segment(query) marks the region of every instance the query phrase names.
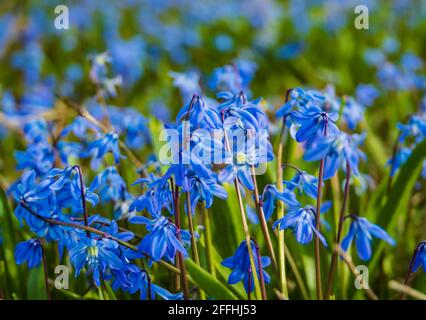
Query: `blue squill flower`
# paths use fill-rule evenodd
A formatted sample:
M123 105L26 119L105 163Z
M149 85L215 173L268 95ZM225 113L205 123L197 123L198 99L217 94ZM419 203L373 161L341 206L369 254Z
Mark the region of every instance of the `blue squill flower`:
M418 143L422 141L426 136L426 117L424 116L423 116L414 115L410 117L408 124L404 124L398 123L397 125L400 132L399 141L403 142L409 137L413 138L416 143Z
M410 156L412 152L412 149L404 147L401 147L396 153L392 159L388 160L387 165L389 165L391 168L390 176L393 177L399 168L403 165L404 165Z
M318 187L318 178L309 174L304 171L298 171L292 179L288 181L284 181L284 183L291 192L297 190L299 195L304 194L309 196L314 199L318 198L317 197Z
M338 114L334 112L328 113L324 111L319 107L315 106L311 106L306 110L292 113L292 119L299 127L295 136L297 142L302 142L316 138L314 137L334 136L338 134L339 130L334 123L338 119Z
M115 167L109 167L97 175L90 186L90 190L98 190L101 202L105 203L111 201L117 202L121 200L126 198L127 190L126 183L120 175Z
M177 123L188 119L192 124L202 128L221 128L222 122L216 109L212 108L208 106L203 98L197 95L194 95L189 103L184 106L179 112L177 116Z
M325 160L324 165L324 180L332 178L337 171L339 167L346 168L346 164L349 163L352 171L356 176L359 172L358 169L359 161L366 158L365 154L357 147L363 142L365 135L361 135L355 134L351 135L341 132L340 135L322 140L317 143L314 143L309 149L305 151L304 159L308 161L317 161L323 159Z
M35 144L30 144L25 151L15 151L15 156L17 163L16 167L18 170L29 169L35 170L38 175L42 175L46 173L53 167L54 163L54 153L53 149L51 145L45 142L40 142Z
M293 192L289 190L285 190L282 192L278 191L277 186L270 184L266 185L262 194L259 200L260 200L265 216L266 220L270 219L274 211L277 201L280 200L284 202L287 206L294 207L299 205L299 204Z
M173 79L173 85L179 89L182 99L185 102L190 100L194 94L198 95L202 95L202 90L200 86L200 75L196 72L188 72L184 73L174 72L170 72L169 74Z
M242 241L241 243L235 252L234 255L223 260L221 264L226 267L232 269L232 271L228 279L228 284L235 284L241 281L243 281L246 292L249 293L254 290L254 281L251 269L249 254L246 241ZM271 262L270 258L266 256L259 257L260 251L259 253L253 241L251 241L251 247L253 254L254 261L256 268L257 275L259 276L259 272L263 273L265 283L270 283L270 276L263 268L269 266ZM259 259L260 257L261 263L261 269L259 263Z
M372 105L373 105L374 101L379 95L379 91L374 86L367 84L361 84L357 86L355 96L357 101L362 105L364 105L368 107Z
M177 229L176 225L174 224L168 219L163 216L160 216L151 220L142 216L135 216L129 219L129 223L140 224L145 224L146 228L149 233L143 238L138 247L141 252L147 255L152 263L152 260L157 262L164 257L173 263L177 252L182 253L186 257L188 256L187 252L182 243L178 239L178 233L179 231L183 242L188 242L191 236L187 231Z
M227 199L228 195L226 191L222 186L218 184L214 178L208 179L197 177L193 171L190 171L187 176L184 184L182 188L184 192L185 191L190 192L191 211L194 215L197 204L204 202L206 208L210 208L213 203L213 197L215 196L222 199Z
M293 88L288 91L288 101L282 106L278 109L276 113L276 117L286 117L291 115L295 112L305 110L312 106L319 106L323 104L326 98L321 94L315 91L311 90L304 90L301 88Z
M421 241L416 248L415 255L415 259L414 259L412 267L411 272L415 272L420 268L422 267L424 272L426 272L426 241Z
M36 267L40 265L42 258L42 249L40 240L36 239L31 239L27 241L21 242L16 246L15 251L15 262L19 265L25 262L27 263L29 268Z
M129 211L133 211L135 210L139 212L145 209L154 217L156 217L160 215L162 209L165 208L170 212L172 211L173 203L173 198L172 191L168 177L155 177L152 173L146 178L142 178L135 181L132 185L142 184L143 185L147 185L147 190L140 196L135 199L130 206Z
M374 237L381 239L393 246L395 245L395 241L380 227L368 221L367 219L356 216L350 216L352 220L349 232L343 240L342 239L341 247L343 251L347 251L352 241L355 239L356 246L359 258L365 261L370 259L372 254L371 243Z
M47 179L43 180L39 183L37 183L35 171L31 170L24 173L21 179L10 188L9 191L13 196L18 205L15 210L15 213L19 219L22 217L26 217L28 213L21 205L22 200L24 202L39 214L47 217L50 213L50 209L55 206L55 200L53 192L50 187L53 181Z
M105 136L91 143L89 147L92 157L91 166L95 170L99 165L102 159L106 153L111 152L113 153L115 163L119 163L120 159L124 157L120 154L119 145L118 134L113 132L105 134Z
M106 239L82 238L70 251L70 257L75 269L75 274L77 277L85 266L88 272L93 274L93 280L96 286L100 286L104 274L109 270L119 270L123 269L125 264L120 257L120 252L119 245L114 240Z
M43 180L53 181L51 182L50 189L55 191L56 200L57 206L64 208L72 208L74 212L83 212L81 182L80 172L77 166L71 166L63 169L54 168L47 173L43 178ZM93 192L95 186L86 187L83 180L84 198L94 206L98 203L98 195Z
M37 143L45 141L47 141L49 134L47 123L44 120L40 119L41 120L37 120L31 121L25 124L23 129L25 137L29 144L30 143Z
M347 125L349 130L354 130L360 121L363 119L365 111L365 107L353 99L352 97L347 96L344 98L343 115L343 119Z
M290 208L285 216L274 223L273 228L279 227L280 230L290 229L294 234L298 242L304 245L311 242L314 234L320 239L324 246L327 246L326 240L316 228L316 213L314 208L310 206L304 207L296 207Z
M80 116L77 116L72 122L72 123L65 127L61 132L61 137L65 137L72 133L74 134L74 136L82 140L86 140L89 133L91 131L95 133L98 133L99 131L98 127L93 124L86 119Z

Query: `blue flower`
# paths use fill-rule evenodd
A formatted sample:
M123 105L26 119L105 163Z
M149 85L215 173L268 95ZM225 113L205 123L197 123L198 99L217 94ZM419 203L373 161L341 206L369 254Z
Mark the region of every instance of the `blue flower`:
M355 134L351 135L341 132L340 135L322 140L312 145L309 149L305 151L304 159L308 161L316 161L324 159L324 180L332 178L340 166L345 169L348 162L352 171L355 175L359 174L358 167L360 160L366 158L365 154L357 146L362 143L366 135L359 135Z
M364 117L365 107L356 101L351 97L345 97L344 101L343 114L343 119L347 125L349 130L354 130L358 124L363 118Z
M404 165L410 156L412 152L412 149L404 147L402 147L397 151L395 155L392 159L388 160L387 165L391 165L391 169L390 176L393 177L398 169L403 165Z
M200 77L198 73L194 72L178 73L180 72L170 72L169 74L173 79L173 85L179 89L182 98L184 102L189 101L194 94L201 95L202 93L199 82L200 82Z
M320 239L324 246L327 246L326 240L316 228L316 213L314 208L310 206L303 207L305 208L299 207L290 208L285 216L274 223L273 228L279 227L281 231L282 230L289 229L295 234L296 240L300 243L304 245L309 243L312 241L314 233Z
M334 123L337 119L338 116L337 113L328 113L324 111L320 108L316 106L313 106L302 112L294 112L292 115L292 119L301 127L299 127L295 136L297 142L302 142L313 139L318 136L322 137L327 136L335 136L339 131Z
M70 251L70 257L75 269L75 275L78 276L83 268L86 267L87 271L93 274L93 280L96 286L100 286L104 275L109 270L120 270L124 268L125 264L121 259L119 245L115 241L108 239L104 239L82 238Z
M262 194L259 200L260 200L265 216L266 220L270 219L274 211L277 201L280 200L284 202L287 206L294 207L299 205L299 204L293 192L289 190L285 190L282 192L278 191L277 186L270 184L266 185Z
M250 259L246 241L242 241L241 243L235 252L234 255L223 260L221 264L226 267L232 269L232 271L228 279L228 284L235 284L241 281L243 281L246 292L249 293L254 290L254 281L251 269ZM259 276L259 272L263 273L265 283L270 283L270 275L262 269L269 266L271 262L269 257L265 256L259 257L260 254L257 250L255 245L253 241L251 241L251 245L253 254L254 261L256 268L257 275ZM261 267L260 269L259 262L260 257L261 263Z
M177 122L183 121L187 119L194 125L196 125L202 128L221 128L222 122L219 116L217 109L212 108L208 106L203 98L197 95L194 95L189 103L184 106L179 112L176 118Z
M164 257L173 263L177 252L182 253L186 257L188 256L187 252L182 243L178 239L178 233L179 231L183 241L186 242L191 238L188 232L183 230L178 230L176 226L168 219L162 216L149 220L148 218L140 216L136 216L129 219L129 222L136 224L145 224L146 228L149 233L144 237L138 246L139 250L150 258L150 262L152 260L157 262Z
M151 173L148 178L141 178L136 181L131 185L142 184L146 184L148 188L143 194L135 199L130 206L129 211L133 211L135 210L139 212L145 209L154 217L159 216L163 208L167 208L170 213L172 211L173 203L173 197L171 187L169 181L167 177L156 177Z
M415 254L415 258L413 263L411 272L415 272L420 268L422 267L424 272L426 272L426 241L421 241L416 248Z
M374 224L369 222L367 219L356 216L352 216L352 222L350 226L350 230L346 236L342 241L341 246L343 251L347 251L354 237L359 258L365 261L370 259L372 254L371 243L374 237L381 239L393 246L395 245L395 241L381 228Z
M297 190L299 195L303 193L309 196L314 199L318 198L317 197L318 187L318 178L314 176L310 175L304 171L297 171L294 177L289 181L284 181L284 183L290 191Z
M54 168L47 173L43 178L43 180L51 181L50 189L55 191L56 203L60 208L72 208L74 212L83 212L81 182L80 172L77 166L72 166L62 169ZM95 186L86 187L83 181L84 196L86 200L94 206L98 203L99 198L93 191Z
M88 133L91 131L95 133L99 133L99 129L93 124L86 119L80 116L77 116L72 122L72 123L65 127L61 132L61 137L65 137L72 133L74 134L74 136L82 140L86 140L87 138Z
M34 120L29 122L25 124L23 129L26 140L30 143L37 143L47 141L49 134L47 124L44 120L40 119L38 120Z
M205 202L205 207L210 208L213 203L213 195L222 199L227 199L228 195L225 189L214 180L216 179L206 179L197 177L193 171L190 171L187 177L183 186L184 191L190 192L191 211L194 215L197 203L201 202Z
M18 170L29 169L35 170L39 176L47 172L53 167L54 163L54 154L52 146L46 142L40 142L38 143L30 144L25 151L15 151L15 157L17 161L17 165L16 167Z
M15 259L17 264L21 264L27 262L29 268L31 268L39 266L42 260L42 249L40 240L36 239L31 239L27 241L21 242L16 246L15 251Z
M107 152L112 152L114 157L115 163L119 163L121 158L124 157L120 154L119 145L118 134L113 132L105 134L105 136L91 143L89 147L92 157L91 166L94 169L96 169Z
M121 200L126 199L127 195L127 189L126 184L122 177L120 176L115 167L109 167L97 175L90 186L90 190L99 190L99 194L101 201L105 203L111 201L117 202Z
M367 84L361 84L357 86L355 95L356 99L359 103L368 107L372 105L373 104L375 99L379 96L379 92L374 86Z
M412 137L416 143L418 143L422 141L426 136L426 117L424 116L420 116L414 115L409 118L409 123L405 125L400 123L397 124L398 128L400 131L399 141L404 142L408 137Z

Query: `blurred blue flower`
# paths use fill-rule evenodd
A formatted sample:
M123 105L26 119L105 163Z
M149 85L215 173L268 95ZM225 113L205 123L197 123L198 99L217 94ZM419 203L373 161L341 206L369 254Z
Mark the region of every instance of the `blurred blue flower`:
M103 137L97 140L92 142L89 147L90 153L92 157L91 164L92 169L98 168L102 160L106 153L111 152L113 153L115 163L119 163L121 158L124 158L124 156L120 154L119 146L118 133L109 132Z
M395 241L381 228L375 224L371 223L366 219L361 217L351 215L352 220L348 234L343 238L341 245L342 251L347 251L354 238L359 258L365 261L370 259L372 254L371 243L374 237L381 239L393 246L395 245Z

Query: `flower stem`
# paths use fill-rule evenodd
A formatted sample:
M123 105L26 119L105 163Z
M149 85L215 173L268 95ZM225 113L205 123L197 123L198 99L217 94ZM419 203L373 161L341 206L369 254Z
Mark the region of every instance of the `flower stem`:
M337 233L335 241L335 244L340 245L341 235L343 227L344 217L347 205L349 194L349 188L351 176L351 168L349 163L347 160L346 167L346 178L344 190L343 201L340 212ZM337 265L337 259L338 253L335 249L332 256L330 268L328 276L327 287L327 294L326 298L330 296L333 288L333 283Z
M181 287L183 291L184 299L187 300L189 299L189 291L185 264L183 255L179 250L178 255L178 261L177 263L180 270L181 271L180 276ZM176 184L174 187L174 195L173 193L174 201L174 209L175 223L178 230L177 235L179 242L181 242L181 237L180 230L181 232L180 213L180 201L179 188Z
M273 266L277 271L278 269L277 262L270 235L262 205L261 204L259 199L259 195L257 181L254 167L252 164L251 169L254 185L254 196L256 208L256 210L260 223L262 231L268 251L269 254L271 258Z
M188 217L188 221L191 237L191 247L192 255L194 260L198 266L201 266L198 251L195 235L192 212L190 198L190 193L188 190L186 193L187 213ZM198 289L201 300L205 300L206 298L205 292L199 288L200 289Z
M215 277L216 275L216 271L213 265L212 248L212 239L210 219L209 213L208 209L203 206L202 211L203 219L205 230L205 242L206 258L208 271Z
M43 246L43 244L41 244L42 258L43 269L44 275L45 287L48 301L49 300L51 300L51 296L49 288L49 282L47 264L45 250Z
M251 243L251 239L249 231L248 225L241 193L238 183L238 179L237 176L234 180L234 184L238 200L241 216L243 229L245 234L245 238L246 244L248 250L250 263L253 275L256 296L258 299L261 295L260 289L259 282L255 266L254 256L252 250ZM229 151L230 147L226 129L223 129L226 150ZM224 115L222 112L222 124L224 121Z
M322 285L321 273L320 254L320 240L317 235L315 238L315 264L316 280L317 300L323 300ZM316 209L316 229L320 232L321 225L320 218L321 201L322 195L323 174L324 168L324 158L320 162L318 181L318 191Z
M263 269L262 264L260 251L259 246L255 239L253 237L252 240L254 242L257 255L257 260L259 271L259 277L261 289L262 298L263 300L267 300L267 297L265 283L263 273Z
M288 291L286 275L285 258L285 251L286 249L284 235L284 230L280 230L278 229L279 265L279 269L281 292L285 299L289 299ZM276 170L277 174L276 179L276 187L279 192L283 192L283 174L282 161L284 146L284 140L286 129L285 125L286 117L283 118L282 126L279 138L279 143L277 151ZM284 204L280 199L277 202L277 219L283 219L285 212Z
M191 236L191 249L193 258L195 262L200 266L200 262L195 235L192 212L190 200L190 192L188 191L187 190L186 195L187 212L189 228Z
M244 230L246 243L249 255L250 262L251 268L253 275L255 292L257 297L260 297L261 295L259 282L255 265L254 257L251 244L251 239L249 231L244 207L240 190L238 184L237 177L234 181L234 185L236 190L242 220L243 230Z

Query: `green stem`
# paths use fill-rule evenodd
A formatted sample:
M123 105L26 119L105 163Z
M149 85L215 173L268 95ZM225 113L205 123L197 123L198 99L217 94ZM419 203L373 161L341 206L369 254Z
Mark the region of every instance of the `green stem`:
M242 199L241 192L239 188L237 176L234 180L234 185L236 193L238 200L241 217L242 221L242 225L245 236L246 245L248 250L250 263L253 275L255 291L257 298L261 297L260 287L256 269L255 266L254 256L252 251L251 240L244 206ZM226 129L223 129L224 135L225 147L227 151L230 151L230 147ZM222 112L222 124L224 121L224 115Z
M315 238L315 264L316 280L317 300L323 300L322 285L321 273L320 254L320 240L317 235ZM321 225L320 218L321 201L322 195L323 174L324 168L324 158L320 162L318 181L318 191L316 209L316 229L320 232Z
M335 244L340 245L341 235L343 227L344 218L345 210L346 212L347 203L349 195L349 189L351 174L351 168L349 163L347 160L346 169L346 178L344 191L343 200L340 212L338 226L337 233L335 241ZM332 255L331 264L328 277L327 292L327 298L331 295L333 287L334 276L336 271L337 263L338 251L334 250Z
M44 275L45 287L48 301L49 300L51 300L51 297L49 287L48 271L46 258L45 249L43 245L44 244L41 244L42 258L43 269Z
M184 299L187 300L189 299L189 291L187 278L186 267L184 260L183 254L179 251L178 254L178 265L181 272L180 275L181 289L182 287ZM181 242L181 236L180 231L181 233L180 212L180 199L179 188L176 184L174 187L174 209L175 223L178 230L177 234L178 236L178 241Z
M212 248L212 239L210 218L208 209L203 206L202 211L203 218L205 230L205 242L206 258L208 271L215 277L216 277L216 271L213 265Z
M261 297L261 293L260 288L259 281L256 268L255 265L254 257L251 244L251 239L249 231L244 207L240 190L238 184L237 177L234 181L234 184L236 191L239 204L240 213L241 213L242 224L245 235L245 239L249 255L249 258L252 272L254 281L254 285L255 289L256 297Z
M286 276L285 257L286 250L284 235L284 230L278 230L278 236L279 258L279 269L280 281L281 293L285 299L289 299L288 289ZM284 146L285 127L286 117L284 117L283 120L281 131L279 138L279 143L277 152L276 169L277 174L276 179L276 184L278 192L283 192L283 174L282 161ZM280 199L277 202L277 219L283 219L285 212L284 204Z
M195 235L192 212L190 198L190 192L188 191L187 190L186 195L187 211L189 227L190 232L191 236L191 249L193 258L197 265L201 267L198 251ZM201 300L206 300L206 295L204 291L199 288L198 287L198 291L200 295Z

